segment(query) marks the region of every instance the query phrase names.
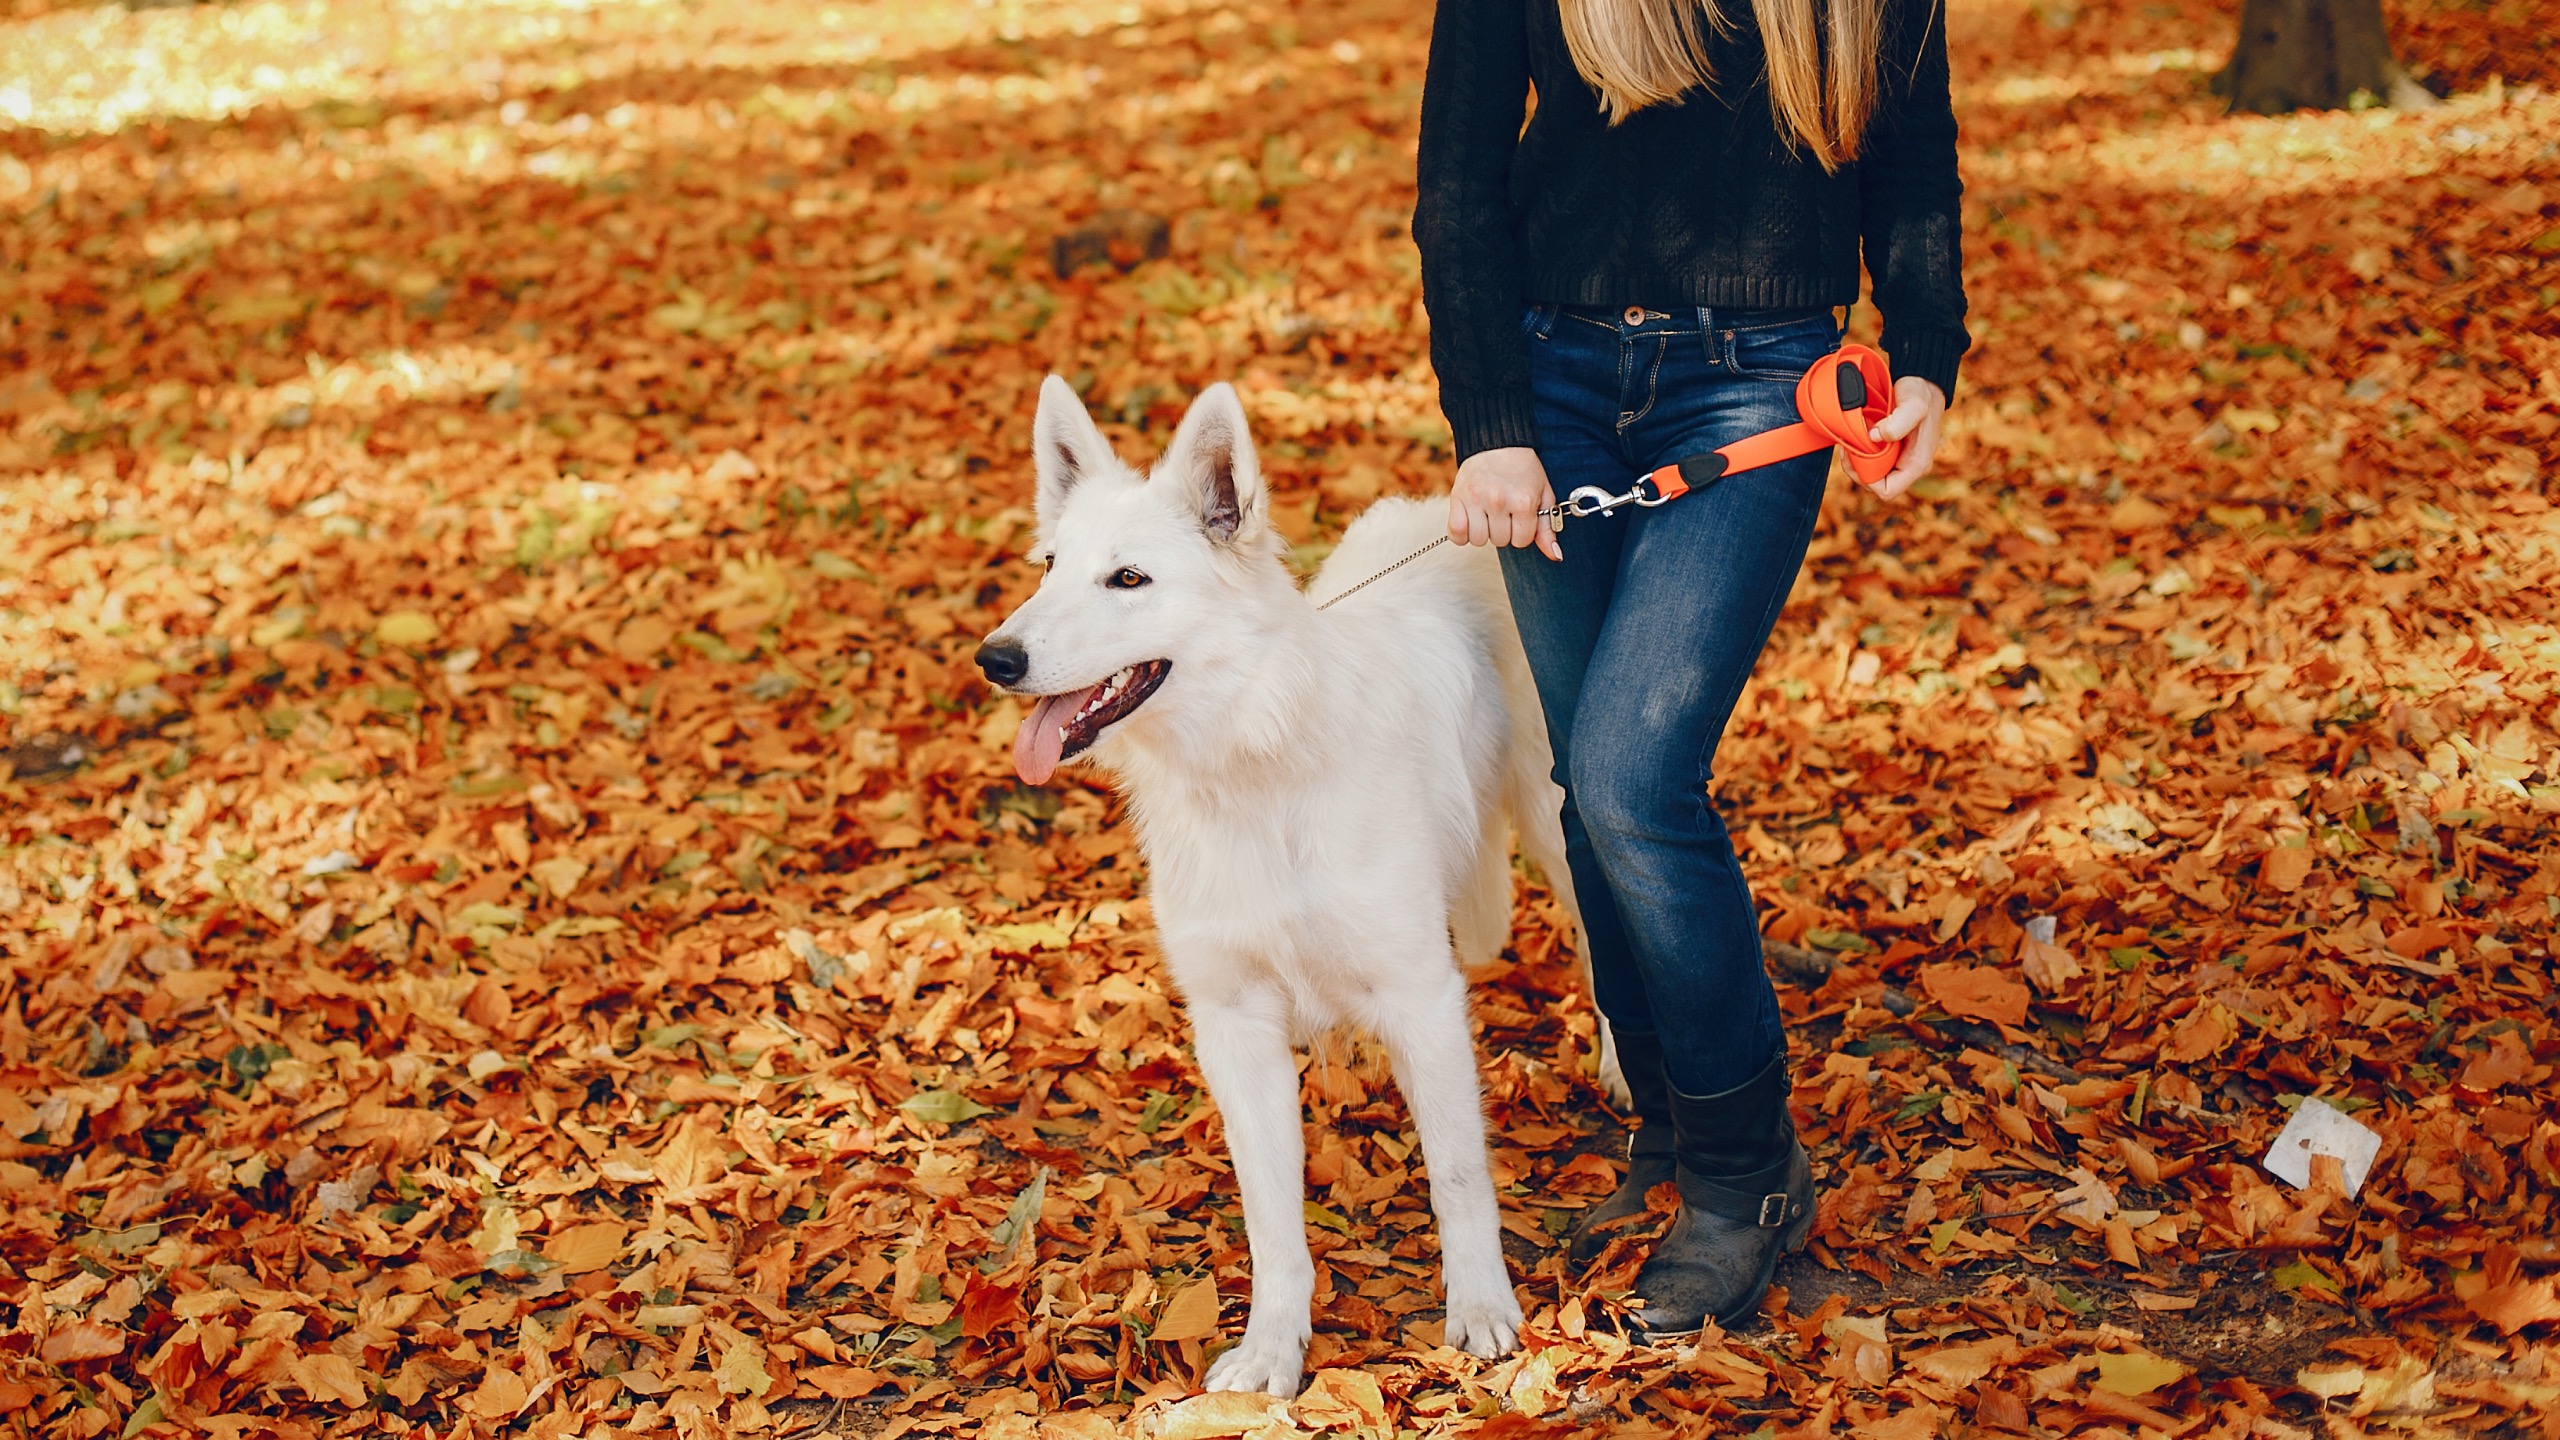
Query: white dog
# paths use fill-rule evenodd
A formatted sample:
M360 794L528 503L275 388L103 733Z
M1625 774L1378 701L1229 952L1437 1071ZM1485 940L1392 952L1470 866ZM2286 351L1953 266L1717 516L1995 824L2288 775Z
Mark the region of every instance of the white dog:
M1545 727L1492 553L1443 546L1326 609L1318 607L1442 534L1444 506L1390 498L1359 518L1305 594L1286 571L1238 396L1222 383L1198 397L1151 476L1120 463L1067 383L1050 377L1034 422L1040 588L983 645L976 659L994 684L1038 701L1014 742L1018 773L1037 784L1080 755L1106 768L1129 797L1167 964L1191 1015L1199 1064L1224 1119L1242 1198L1254 1278L1244 1337L1208 1371L1208 1389L1297 1393L1310 1332L1314 1270L1304 1231L1303 1135L1293 1045L1342 1024L1383 1039L1425 1155L1442 1243L1447 1342L1483 1357L1510 1351L1522 1319L1502 1253L1461 967L1497 955L1508 930L1510 829L1571 906Z

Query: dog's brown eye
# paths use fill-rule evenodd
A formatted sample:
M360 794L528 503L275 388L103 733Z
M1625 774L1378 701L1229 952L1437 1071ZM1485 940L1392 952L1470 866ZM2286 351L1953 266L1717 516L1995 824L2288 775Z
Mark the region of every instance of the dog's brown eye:
M1131 567L1122 567L1111 574L1106 581L1107 587L1118 589L1134 589L1150 583L1150 577Z

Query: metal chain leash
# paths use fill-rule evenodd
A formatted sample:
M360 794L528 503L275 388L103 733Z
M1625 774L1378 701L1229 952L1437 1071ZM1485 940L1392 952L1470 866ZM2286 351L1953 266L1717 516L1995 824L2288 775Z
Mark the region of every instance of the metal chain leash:
M1554 532L1561 533L1565 520L1570 517L1608 513L1619 504L1634 503L1650 507L1662 503L1660 499L1645 499L1638 491L1615 497L1599 487L1587 486L1577 489L1564 503L1539 510L1538 515ZM1443 535L1369 576L1316 607L1322 611L1451 541L1449 536Z
M1439 547L1450 543L1450 538L1444 534L1315 607L1320 611L1327 609L1399 569L1419 559Z

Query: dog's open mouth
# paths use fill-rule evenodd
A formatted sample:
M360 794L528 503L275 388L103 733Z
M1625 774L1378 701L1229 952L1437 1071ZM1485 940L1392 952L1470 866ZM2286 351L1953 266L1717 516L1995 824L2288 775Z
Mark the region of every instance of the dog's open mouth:
M1090 747L1107 727L1135 711L1159 688L1170 671L1169 661L1151 660L1124 668L1099 683L1062 694L1041 697L1016 734L1013 754L1018 775L1029 784L1045 784L1061 763Z

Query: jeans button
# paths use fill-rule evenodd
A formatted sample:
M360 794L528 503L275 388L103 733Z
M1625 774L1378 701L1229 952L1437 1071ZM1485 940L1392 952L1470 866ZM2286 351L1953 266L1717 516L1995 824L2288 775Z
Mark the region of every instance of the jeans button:
M1642 307L1631 305L1624 310L1622 318L1628 326L1636 326L1641 324L1645 317L1645 312Z

